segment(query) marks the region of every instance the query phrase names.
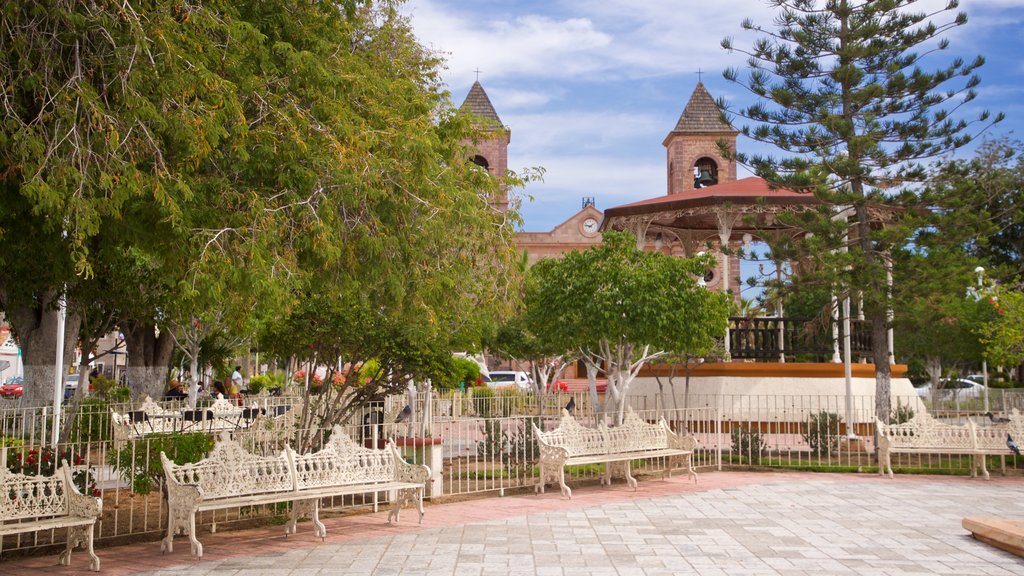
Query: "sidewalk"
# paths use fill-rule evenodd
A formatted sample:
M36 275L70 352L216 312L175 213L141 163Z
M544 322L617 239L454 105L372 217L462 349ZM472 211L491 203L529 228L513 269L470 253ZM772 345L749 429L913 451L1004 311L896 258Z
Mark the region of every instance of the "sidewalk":
M988 482L958 477L905 476L890 480L871 475L751 472L703 473L697 486L684 477L643 479L636 493L624 486L575 486L571 502L549 487L547 494L498 497L428 506L423 526L417 524L415 511L404 510L400 524L387 525L386 513L328 518L326 543L313 536L309 523L299 524L299 534L285 538L281 526L199 535L205 549L202 561L190 556L187 538L176 538L174 553L161 555L158 541L98 550L104 575L117 576L130 574L263 575L367 574L538 575L659 575L663 574L824 576L833 574L884 575L901 574L1024 575L1024 560L972 539L959 523L967 514L1024 518L1024 478L995 478ZM0 561L0 573L12 576L32 574L88 574L88 556L76 550L70 567L56 566L56 556Z

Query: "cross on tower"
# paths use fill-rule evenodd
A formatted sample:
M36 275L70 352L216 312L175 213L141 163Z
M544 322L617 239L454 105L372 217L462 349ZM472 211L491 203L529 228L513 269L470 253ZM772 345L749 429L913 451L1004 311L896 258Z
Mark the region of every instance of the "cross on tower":
M699 67L697 72L698 76L698 82L700 83L702 79L702 71Z
M476 75L476 81L479 81L479 76L481 72L482 71L478 68L477 67L474 71Z

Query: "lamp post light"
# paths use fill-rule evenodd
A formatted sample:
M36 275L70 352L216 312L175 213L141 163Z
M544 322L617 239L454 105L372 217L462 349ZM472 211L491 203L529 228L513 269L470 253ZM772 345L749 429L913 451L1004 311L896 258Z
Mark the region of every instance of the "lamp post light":
M979 266L973 270L977 276L977 288L969 286L967 290L968 297L976 301L980 301L984 296L984 279L985 267ZM982 364L983 390L983 408L985 412L990 412L988 372L987 369L987 361L983 351Z

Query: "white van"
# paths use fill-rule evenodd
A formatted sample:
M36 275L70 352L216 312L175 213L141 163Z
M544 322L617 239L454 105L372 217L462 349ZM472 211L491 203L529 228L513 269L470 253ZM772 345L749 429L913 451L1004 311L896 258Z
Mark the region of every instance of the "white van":
M490 378L489 386L494 387L508 386L514 384L519 388L524 390L528 390L532 388L532 384L530 379L526 372L520 371L492 371L489 372Z

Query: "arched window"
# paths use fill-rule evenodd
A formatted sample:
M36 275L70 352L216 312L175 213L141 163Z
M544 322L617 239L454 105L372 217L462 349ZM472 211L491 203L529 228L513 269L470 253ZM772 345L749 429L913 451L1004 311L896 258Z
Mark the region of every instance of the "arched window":
M695 162L694 171L694 188L701 188L717 184L719 179L718 176L717 163L709 157L702 157Z
M473 163L486 169L489 169L489 163L486 158L480 155L477 155L472 158Z

